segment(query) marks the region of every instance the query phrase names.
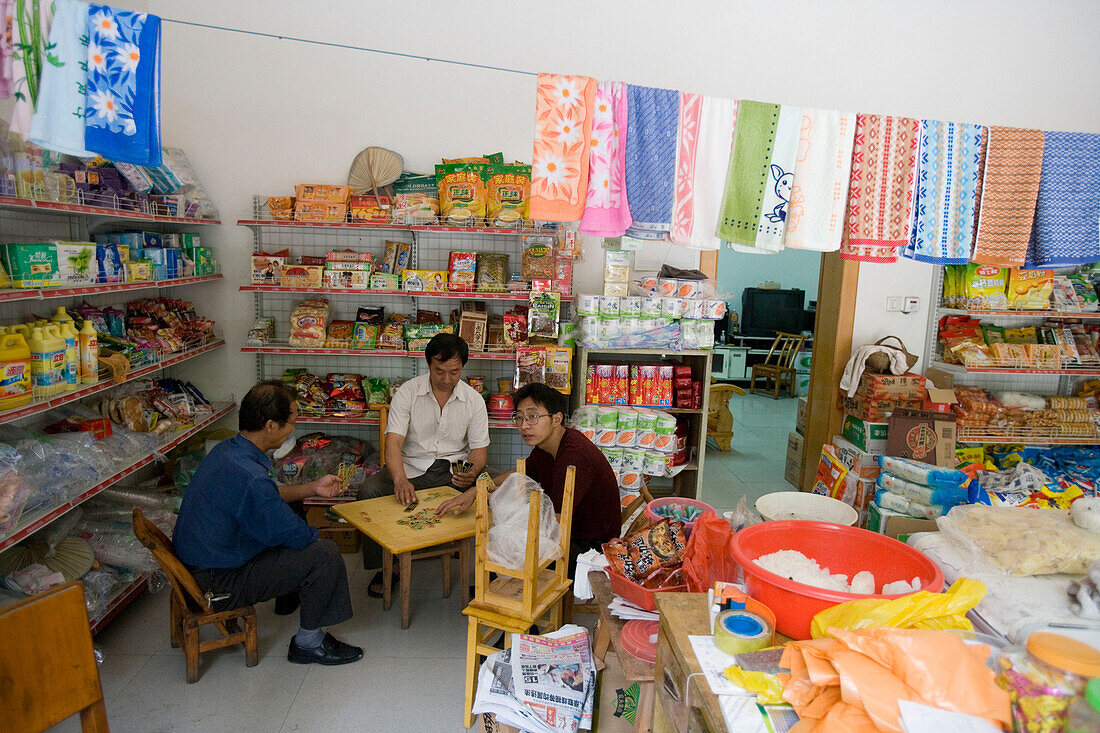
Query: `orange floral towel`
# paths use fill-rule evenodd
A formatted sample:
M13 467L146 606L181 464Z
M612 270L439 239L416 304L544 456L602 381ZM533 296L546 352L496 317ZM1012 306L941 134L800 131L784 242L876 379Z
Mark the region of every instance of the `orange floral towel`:
M813 731L817 733L901 733L898 700L905 699L950 711L979 716L1005 729L1011 721L1008 693L998 687L992 671L983 664L990 650L984 645L966 645L959 636L947 631L884 628L850 631L830 627L830 637L788 643L779 665L791 671L778 676L784 684L783 698L793 706L801 719L792 731Z
M532 166L530 205L530 218L539 221L579 221L583 215L586 201L589 166L589 148L596 81L590 77L539 74L537 86L536 121Z
M975 245L970 259L975 263L1003 267L1019 267L1024 265L1038 195L1044 148L1044 135L1039 130L990 126L989 131Z

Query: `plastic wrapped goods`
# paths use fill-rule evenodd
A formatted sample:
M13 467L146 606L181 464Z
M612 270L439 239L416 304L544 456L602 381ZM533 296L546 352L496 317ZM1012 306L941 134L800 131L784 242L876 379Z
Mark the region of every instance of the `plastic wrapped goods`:
M509 568L524 568L530 500L537 499L540 503L539 562L544 562L561 557L561 529L551 500L542 490L538 483L529 477L513 472L490 497L490 505L492 512L492 524L489 530L489 543L487 549L489 560Z

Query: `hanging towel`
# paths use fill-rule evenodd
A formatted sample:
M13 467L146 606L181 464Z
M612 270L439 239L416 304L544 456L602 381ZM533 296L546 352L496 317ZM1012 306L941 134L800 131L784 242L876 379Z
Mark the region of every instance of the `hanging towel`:
M680 109L677 135L673 206L669 237L671 242L684 243L689 240L694 208L694 179L703 99L702 95L681 92L679 101Z
M909 240L915 159L918 140L919 120L888 116L859 114L857 118L853 153L846 229L839 255L845 259L869 262L893 262L897 260L898 249L905 246Z
M938 264L967 264L972 246L976 196L983 130L980 125L925 120L920 123L918 165L910 240L903 255L911 259Z
M157 167L162 162L159 113L160 91L160 18L156 15L119 10L105 5L89 5L87 63L87 113L85 119L85 147L112 161Z
M784 242L787 247L825 252L838 250L843 236L856 118L854 113L831 110L802 109L801 129Z
M45 148L80 157L93 156L84 148L85 130L85 101L88 11L88 4L74 0L55 0L55 11L49 38L52 49L50 60L43 68L37 106L30 127L30 141Z
M620 237L631 224L631 220L626 191L624 162L628 113L625 86L620 82L599 82L596 89L589 149L589 174L585 212L578 228L581 233L601 237Z
M702 97L689 197L681 194L680 162L687 153L678 152L677 173L677 195L670 238L672 242L697 249L717 250L722 242L715 234L728 167L736 116L737 101L712 97Z
M1100 261L1100 134L1056 132L1043 132L1044 144L1041 175L1029 250L1028 266L1038 268L1065 267Z
M637 239L664 240L670 231L676 159L676 147L679 116L679 93L675 91L627 85L629 122L625 152L626 180L632 224L627 233Z
M50 62L46 47L52 18L53 3L48 0L27 0L21 6L17 2L12 17L12 41L14 46L13 73L13 94L15 101L9 130L25 138L29 135L31 121L37 101L43 65Z
M738 105L736 125L716 234L735 250L756 253L774 253L782 249L801 124L801 108L742 100Z
M974 250L970 258L975 263L1003 267L1022 266L1025 261L1034 215L1042 168L1044 143L1043 134L1040 130L1000 127L989 127L982 192Z
M13 30L12 23L14 12L15 0L0 0L0 99L6 99L12 96L13 88Z
M590 77L539 74L537 84L536 117L529 216L537 221L579 221L584 214L588 180L590 140L596 81Z

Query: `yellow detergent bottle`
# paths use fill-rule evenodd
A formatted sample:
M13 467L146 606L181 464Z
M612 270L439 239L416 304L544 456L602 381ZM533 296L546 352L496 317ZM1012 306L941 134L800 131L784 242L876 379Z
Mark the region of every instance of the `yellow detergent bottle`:
M65 379L64 383L66 392L75 390L79 383L79 357L77 339L77 332L71 320L60 322L60 335L64 339L66 347L65 356Z
M90 320L85 320L84 325L78 336L79 365L80 379L81 384L96 384L99 380L98 355L98 335Z
M59 339L50 339L43 332L43 328L36 327L31 330L31 337L27 342L30 350L33 391L35 397L48 399L57 393L57 382L55 378L60 372L54 370L53 365L55 358L64 359L64 342ZM55 348L58 341L60 341L60 348Z
M7 327L7 333L18 333L24 337L25 342L29 344L31 335L31 327L26 324L20 323Z
M28 404L32 398L31 352L23 335L15 333L0 335L0 410L14 409Z
M61 333L59 325L47 323L42 329L44 338L50 348L51 358L51 377L54 389L53 390L54 395L67 391L68 387L66 382L65 373L66 345L65 340Z
M54 315L49 320L55 323L66 323L73 324L74 320L67 312L65 306L58 306Z

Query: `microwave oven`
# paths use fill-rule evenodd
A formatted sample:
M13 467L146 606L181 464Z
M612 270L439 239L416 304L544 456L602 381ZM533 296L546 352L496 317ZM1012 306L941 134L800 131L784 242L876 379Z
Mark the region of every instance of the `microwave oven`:
M746 370L748 347L716 345L713 349L712 358L712 375L715 379L734 380L742 380L747 379Z

